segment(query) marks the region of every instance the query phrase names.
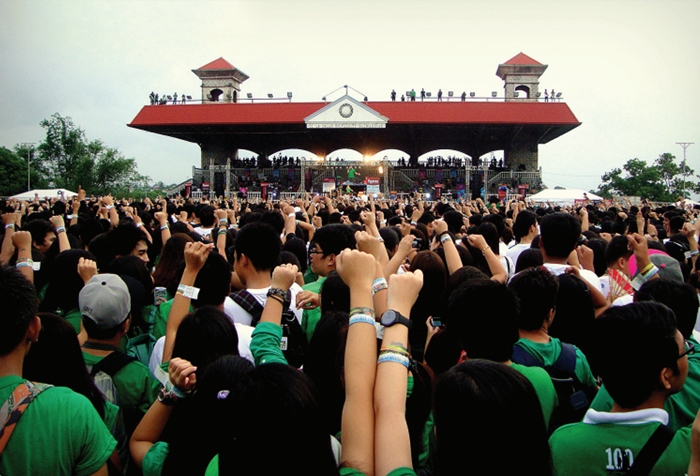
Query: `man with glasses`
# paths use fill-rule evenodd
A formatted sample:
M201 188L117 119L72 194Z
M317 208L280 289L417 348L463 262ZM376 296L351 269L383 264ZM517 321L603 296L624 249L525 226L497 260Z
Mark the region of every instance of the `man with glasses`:
M555 474L578 475L599 475L626 474L631 468L638 474L660 475L685 474L690 460L691 425L675 431L667 427L670 418L663 405L669 397L681 391L688 375L689 357L694 351L693 343L687 343L677 328L675 315L667 306L653 302L638 302L623 306L611 308L595 321L593 332L594 340L590 359L598 370L614 402L609 413L589 409L582 422L564 426L553 433L549 441Z
M316 326L321 317L320 300L319 294L326 277L335 268L337 255L345 248L355 249L354 229L346 225L336 224L330 224L322 227L317 230L309 247L308 255L311 271L319 277L317 281L305 285L296 297L296 304L298 309L303 309L302 326L307 336L308 341L310 341Z
M670 396L665 402L664 407L669 416L669 427L675 430L691 425L700 407L700 351L700 345L693 335L693 330L695 326L698 313L699 303L697 292L693 287L682 282L666 278L647 281L635 294L635 301L640 302L646 301L660 303L669 307L676 317L678 329L686 342L686 349L696 348L695 352L688 350L688 373L683 389L679 392ZM614 403L604 384L590 407L600 411L610 411Z

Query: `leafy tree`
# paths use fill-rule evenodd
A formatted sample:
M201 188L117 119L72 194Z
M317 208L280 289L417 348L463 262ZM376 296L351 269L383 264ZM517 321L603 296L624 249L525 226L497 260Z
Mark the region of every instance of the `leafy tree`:
M678 166L675 162L676 157L669 153L663 153L655 161L655 166L659 169L663 183L674 201L679 196L687 197L688 192L700 193L700 182L691 180L694 178L700 180L700 176L695 175L695 171L688 166L684 159Z
M597 193L608 198L614 194L633 196L639 196L656 201L668 202L674 201L681 195L685 195L689 192L700 193L700 183L688 181L683 178L684 164L679 165L675 163L675 158L672 154L666 153L660 155L650 167L644 160L635 158L630 160L621 168L616 168L602 176L602 182ZM690 177L694 177L694 171L686 167L685 172Z
M79 184L90 194L106 194L110 192L127 191L133 188L142 188L148 179L137 173L135 160L125 158L118 149L105 146L100 140L87 141L84 131L74 124L71 118L55 114L49 119L45 119L40 124L46 131L46 139L37 147L38 159L35 166L41 175L49 185L77 191Z
M0 150L0 177L2 177L2 181L0 181L0 196L10 196L27 191L27 164L26 160L27 154L25 149L24 158L14 152L2 147ZM39 179L39 172L35 169L31 169L30 176L31 187L37 188L40 186Z

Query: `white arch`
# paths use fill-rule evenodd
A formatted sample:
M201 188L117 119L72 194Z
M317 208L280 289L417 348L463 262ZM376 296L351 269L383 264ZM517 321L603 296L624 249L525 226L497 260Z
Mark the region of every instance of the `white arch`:
M431 158L441 157L444 159L448 157L454 157L464 160L469 161L473 158L465 153L457 150L451 149L435 149L437 150L430 151L423 154L418 157L418 162L421 163L427 162L428 158L433 157Z

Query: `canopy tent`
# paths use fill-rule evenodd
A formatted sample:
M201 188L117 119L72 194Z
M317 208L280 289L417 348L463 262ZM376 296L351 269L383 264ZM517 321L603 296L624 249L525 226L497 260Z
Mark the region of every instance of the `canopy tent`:
M602 201L603 198L590 192L579 189L546 189L536 194L529 197L536 202L550 202L560 204L573 204L578 200L586 200L586 198L592 201Z
M35 189L15 195L9 198L27 201L33 201L36 197L40 200L60 198L67 198L78 195L77 193L66 189L62 189Z

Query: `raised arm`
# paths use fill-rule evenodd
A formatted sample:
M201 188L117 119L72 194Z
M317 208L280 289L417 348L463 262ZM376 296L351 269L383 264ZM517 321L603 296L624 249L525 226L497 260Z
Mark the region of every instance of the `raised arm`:
M180 324L189 311L191 298L186 296L188 287L192 287L200 270L204 265L214 244L205 244L201 242L192 242L186 243L184 252L186 265L176 294L173 301L168 317L163 355L163 362L167 362L171 359L176 335Z
M15 249L17 249L17 261L16 266L24 276L28 278L32 283L34 277L33 262L31 258L31 251L32 241L31 234L26 231L17 231L10 236Z
M70 243L68 239L63 217L59 215L50 217L50 220L54 227L57 238L59 242L59 248L60 252L62 252L70 249Z
M387 265L384 268L384 276L387 277L397 273L401 265L414 249L413 247L413 243L415 236L410 234L408 234L403 237L399 243L398 249Z
M174 358L169 363L168 372L171 385L161 391L157 400L153 403L148 411L144 416L131 437L129 446L132 458L141 469L143 460L149 449L159 440L172 412L175 403L180 399L184 398L193 390L196 383L196 368L188 361L178 358Z
M343 409L341 426L343 441L340 466L353 468L369 476L374 475L374 418L373 395L377 359L375 321L371 295L373 278L372 274L365 271L375 266L375 259L371 255L355 250L345 250L337 257L336 264L337 272L350 289L351 314L346 343L344 375L346 397Z
M448 227L446 222L442 220L435 220L434 223L435 235L440 242L444 250L445 256L447 263L448 271L450 275L462 268L462 262L451 235L448 230Z
M499 258L486 242L482 235L473 234L468 236L469 243L480 250L484 256L486 260L492 275L491 279L505 284L507 277L507 273Z
M2 221L5 228L5 233L0 254L0 264L5 264L9 262L14 252L15 248L13 244L12 235L15 233L17 213L6 213L2 215Z
M374 394L375 420L375 471L377 476L384 476L398 468L412 468L412 459L409 432L406 420L406 393L410 361L407 353L409 328L400 322L385 328L385 330L377 366ZM391 276L387 301L388 308L404 316L408 316L422 286L423 276L421 270L415 272Z

